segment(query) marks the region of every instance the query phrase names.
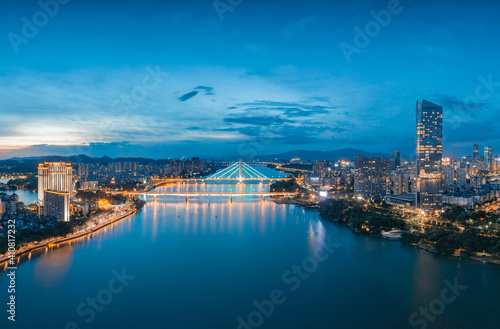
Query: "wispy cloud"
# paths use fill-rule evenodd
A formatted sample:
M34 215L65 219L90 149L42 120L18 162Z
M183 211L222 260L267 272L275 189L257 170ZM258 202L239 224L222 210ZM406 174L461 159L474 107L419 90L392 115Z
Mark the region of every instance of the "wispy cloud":
M180 97L179 98L180 101L184 101L183 102L188 100L192 98L198 94L198 91L194 91L187 93L183 95Z

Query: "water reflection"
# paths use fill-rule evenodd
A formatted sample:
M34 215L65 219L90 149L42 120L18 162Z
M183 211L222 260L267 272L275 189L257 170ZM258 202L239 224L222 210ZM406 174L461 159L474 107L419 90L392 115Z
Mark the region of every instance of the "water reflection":
M189 202L182 198L174 196L157 196L155 201L152 196L142 196L147 202L143 210L144 215L152 213L152 216L146 216L151 222L143 223L142 228L144 234L150 233L152 241L156 241L160 225L163 231L169 227L177 234L196 235L201 233L222 234L226 232L242 234L245 228L264 236L269 228L275 228L276 224L277 207L281 210L280 222L283 226L286 219L288 206L284 205L278 205L269 200L263 201L261 197L245 196L234 198L232 203L228 197L215 196L194 198L190 197ZM211 184L217 186L206 187L207 184L176 184L170 186L157 188L154 192L202 192L208 189L223 192L231 191L235 193L246 193L247 191L268 192L270 186L259 184ZM175 215L165 216L167 212Z
M57 283L61 281L70 268L73 260L73 250L72 245L69 244L59 247L50 248L50 250L46 249L46 252L37 259L34 269L34 276L37 281L41 281L45 287L53 287L57 285Z

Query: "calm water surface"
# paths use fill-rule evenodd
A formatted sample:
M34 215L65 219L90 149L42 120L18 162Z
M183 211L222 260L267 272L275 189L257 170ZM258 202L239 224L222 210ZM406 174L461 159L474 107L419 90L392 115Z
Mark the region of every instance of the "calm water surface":
M408 323L410 315L421 307L438 306L446 280L452 282L456 279L467 288L432 321L428 321L429 328L500 328L500 267L435 255L393 242L354 235L349 229L321 220L317 212L305 210L293 205L278 205L257 197L233 198L214 197L192 198L187 204L183 197L160 196L154 203L151 196L141 212L92 236L32 257L19 264L17 275L17 328L64 328L69 321L77 323L79 328L238 328L237 318L259 320L254 303L268 300L275 289L282 291L281 302L268 318L264 316L260 328L419 328ZM326 258L303 279L291 272L294 265L306 263L318 248ZM239 191L267 191L268 184L228 185L202 185L197 188ZM113 269L133 277L119 293L108 295ZM87 302L99 296L105 305L91 318ZM4 271L0 276L2 304L6 303L8 280ZM180 185L158 189L164 191L186 191L197 187ZM332 240L336 245L329 256L324 246ZM7 326L6 312L2 310L1 329Z
M27 191L23 190L19 190L15 191L0 191L0 193L5 193L9 195L16 193L19 197L20 201L25 203L27 205L31 204L37 201L38 197L36 192ZM0 183L6 183L11 179L1 179L0 177Z

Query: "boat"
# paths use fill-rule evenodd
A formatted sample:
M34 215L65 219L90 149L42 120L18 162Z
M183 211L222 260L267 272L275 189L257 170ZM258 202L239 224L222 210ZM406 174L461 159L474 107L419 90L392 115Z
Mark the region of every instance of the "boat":
M388 232L384 232L381 234L384 239L397 241L402 239L402 234L406 232L407 231L401 230L395 230Z

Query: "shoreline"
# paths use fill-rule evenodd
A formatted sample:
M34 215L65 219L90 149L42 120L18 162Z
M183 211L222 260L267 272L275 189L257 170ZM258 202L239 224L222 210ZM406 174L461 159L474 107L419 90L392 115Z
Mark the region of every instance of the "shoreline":
M15 256L16 262L16 266L21 262L20 257L26 254L39 249L44 248L50 248L66 242L70 241L87 236L99 231L108 226L112 224L122 220L130 217L135 214L141 210L144 204L140 207L135 209L129 213L125 214L122 216L111 221L104 223L93 229L74 235L67 237L57 237L50 240L28 248L19 252L20 253L16 252ZM7 265L10 259L8 255L0 259L0 266Z
M450 256L459 259L465 259L477 262L487 263L496 265L500 265L500 259L492 259L484 257L478 256L472 256L449 254L440 253L434 250L432 250L424 245L418 244L409 244L412 246L416 247L421 250L431 253L438 254L445 256ZM271 201L277 204L294 204L303 208L311 210L318 210L320 205L308 205L304 203L300 202L296 200L285 200L271 199ZM338 221L328 219L320 216L321 218L333 223L340 225ZM354 234L358 234L347 225L342 224L351 230ZM372 237L382 238L382 236L378 236L368 235Z

